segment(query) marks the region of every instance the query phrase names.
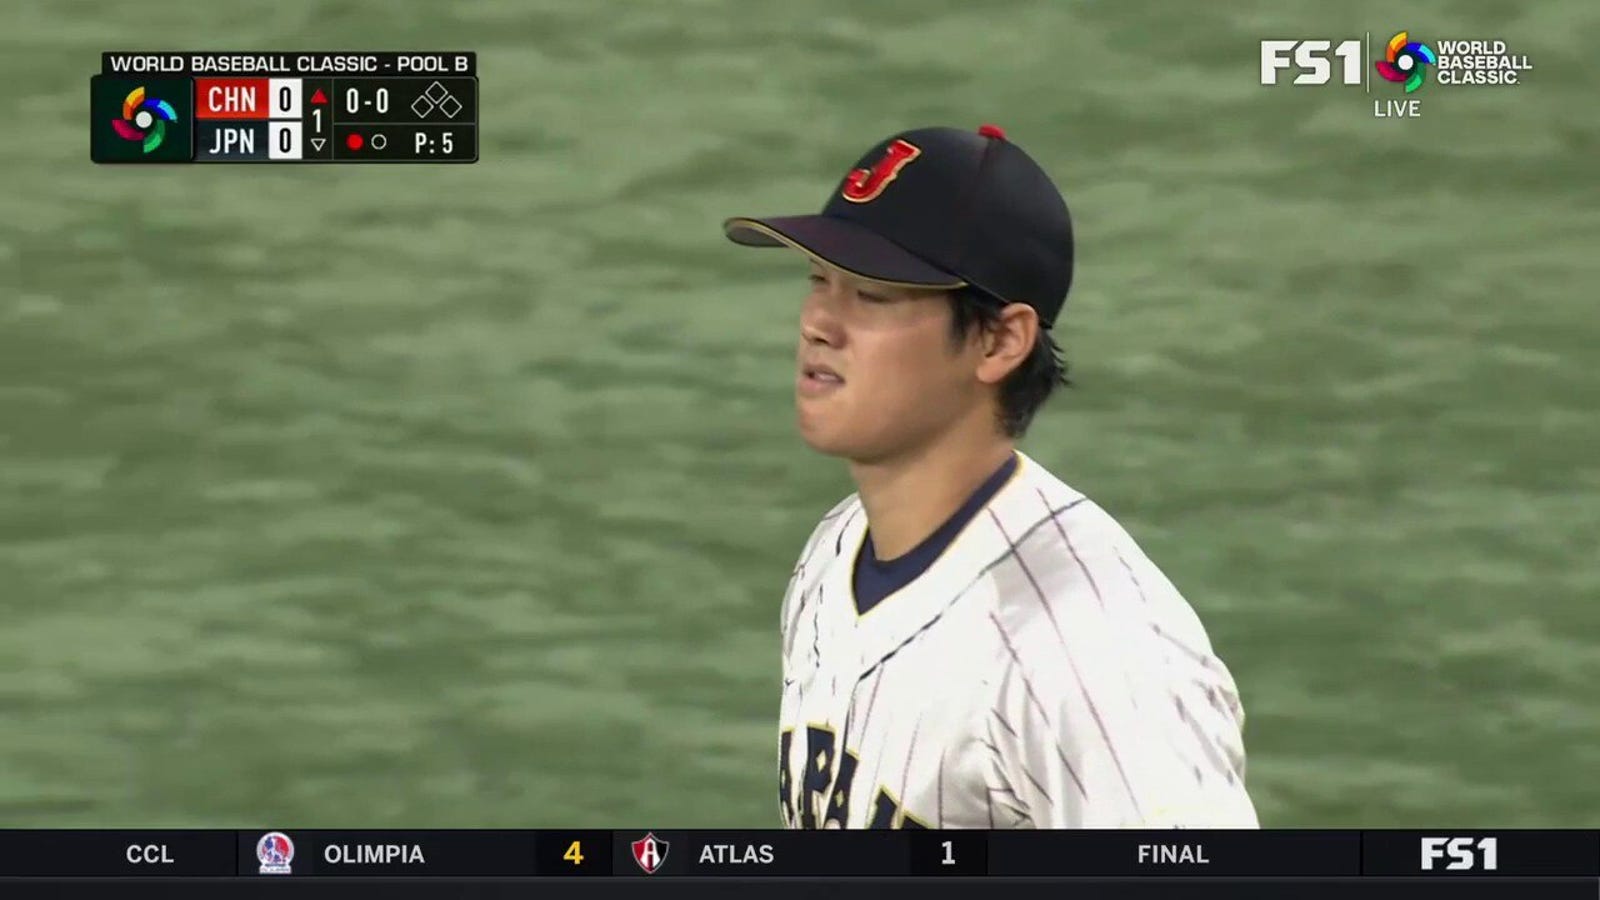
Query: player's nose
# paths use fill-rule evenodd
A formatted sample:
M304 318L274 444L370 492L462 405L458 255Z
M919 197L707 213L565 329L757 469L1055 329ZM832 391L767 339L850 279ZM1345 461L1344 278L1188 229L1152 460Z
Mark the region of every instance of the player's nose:
M800 319L800 327L803 340L808 344L823 344L831 346L839 346L842 342L842 331L841 322L837 309L837 301L831 291L819 290L810 293L803 304Z

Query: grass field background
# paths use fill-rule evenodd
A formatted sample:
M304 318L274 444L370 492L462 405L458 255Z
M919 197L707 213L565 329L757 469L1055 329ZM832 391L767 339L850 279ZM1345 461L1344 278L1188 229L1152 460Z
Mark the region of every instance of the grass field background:
M726 245L722 217L813 209L861 150L898 128L998 121L1061 183L1078 220L1081 267L1061 333L1080 384L1044 414L1023 447L1120 518L1199 609L1245 696L1252 793L1268 826L1600 826L1600 392L1594 66L1600 14L1592 2L1387 4L1066 2L1061 0L822 2L284 2L268 4L14 0L0 9L0 178L0 826L775 826L776 607L795 554L817 517L850 489L841 465L806 452L791 429L790 362L804 275L797 258ZM483 161L473 167L95 167L87 161L87 81L108 49L417 49L479 50ZM1361 88L1260 86L1257 41L1402 30L1424 37L1503 37L1536 65L1521 87L1423 89L1420 121L1375 120Z

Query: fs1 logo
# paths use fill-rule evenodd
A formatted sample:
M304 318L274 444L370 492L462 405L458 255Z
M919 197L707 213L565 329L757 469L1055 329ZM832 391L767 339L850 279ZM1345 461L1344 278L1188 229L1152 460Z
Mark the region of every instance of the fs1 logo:
M1298 85L1325 85L1329 82L1334 70L1328 51L1341 62L1339 77L1343 85L1358 85L1362 83L1363 71L1361 41L1356 38L1336 43L1326 40L1264 40L1260 42L1261 85L1277 85L1279 70L1292 68L1298 71L1292 83Z
M1443 868L1447 871L1467 871L1472 870L1493 871L1497 869L1497 837L1486 837L1475 840L1470 837L1421 837L1421 870L1434 871L1436 861L1449 859Z

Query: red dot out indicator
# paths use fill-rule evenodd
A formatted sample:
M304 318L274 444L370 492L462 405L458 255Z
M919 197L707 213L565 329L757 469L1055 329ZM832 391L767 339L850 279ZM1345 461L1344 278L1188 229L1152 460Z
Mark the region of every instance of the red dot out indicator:
M346 145L352 151L361 149L364 143L363 137L360 134L352 133L346 137Z

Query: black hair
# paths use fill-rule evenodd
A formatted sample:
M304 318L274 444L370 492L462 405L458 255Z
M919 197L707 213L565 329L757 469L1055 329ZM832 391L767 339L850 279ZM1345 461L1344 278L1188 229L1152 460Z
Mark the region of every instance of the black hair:
M1025 433L1036 413L1058 386L1071 386L1062 350L1049 329L1042 327L1038 330L1034 345L1027 356L999 385L999 425L1007 436L1018 439ZM966 340L974 327L987 330L997 325L1005 302L975 288L967 287L950 292L952 311L952 338L958 345Z

